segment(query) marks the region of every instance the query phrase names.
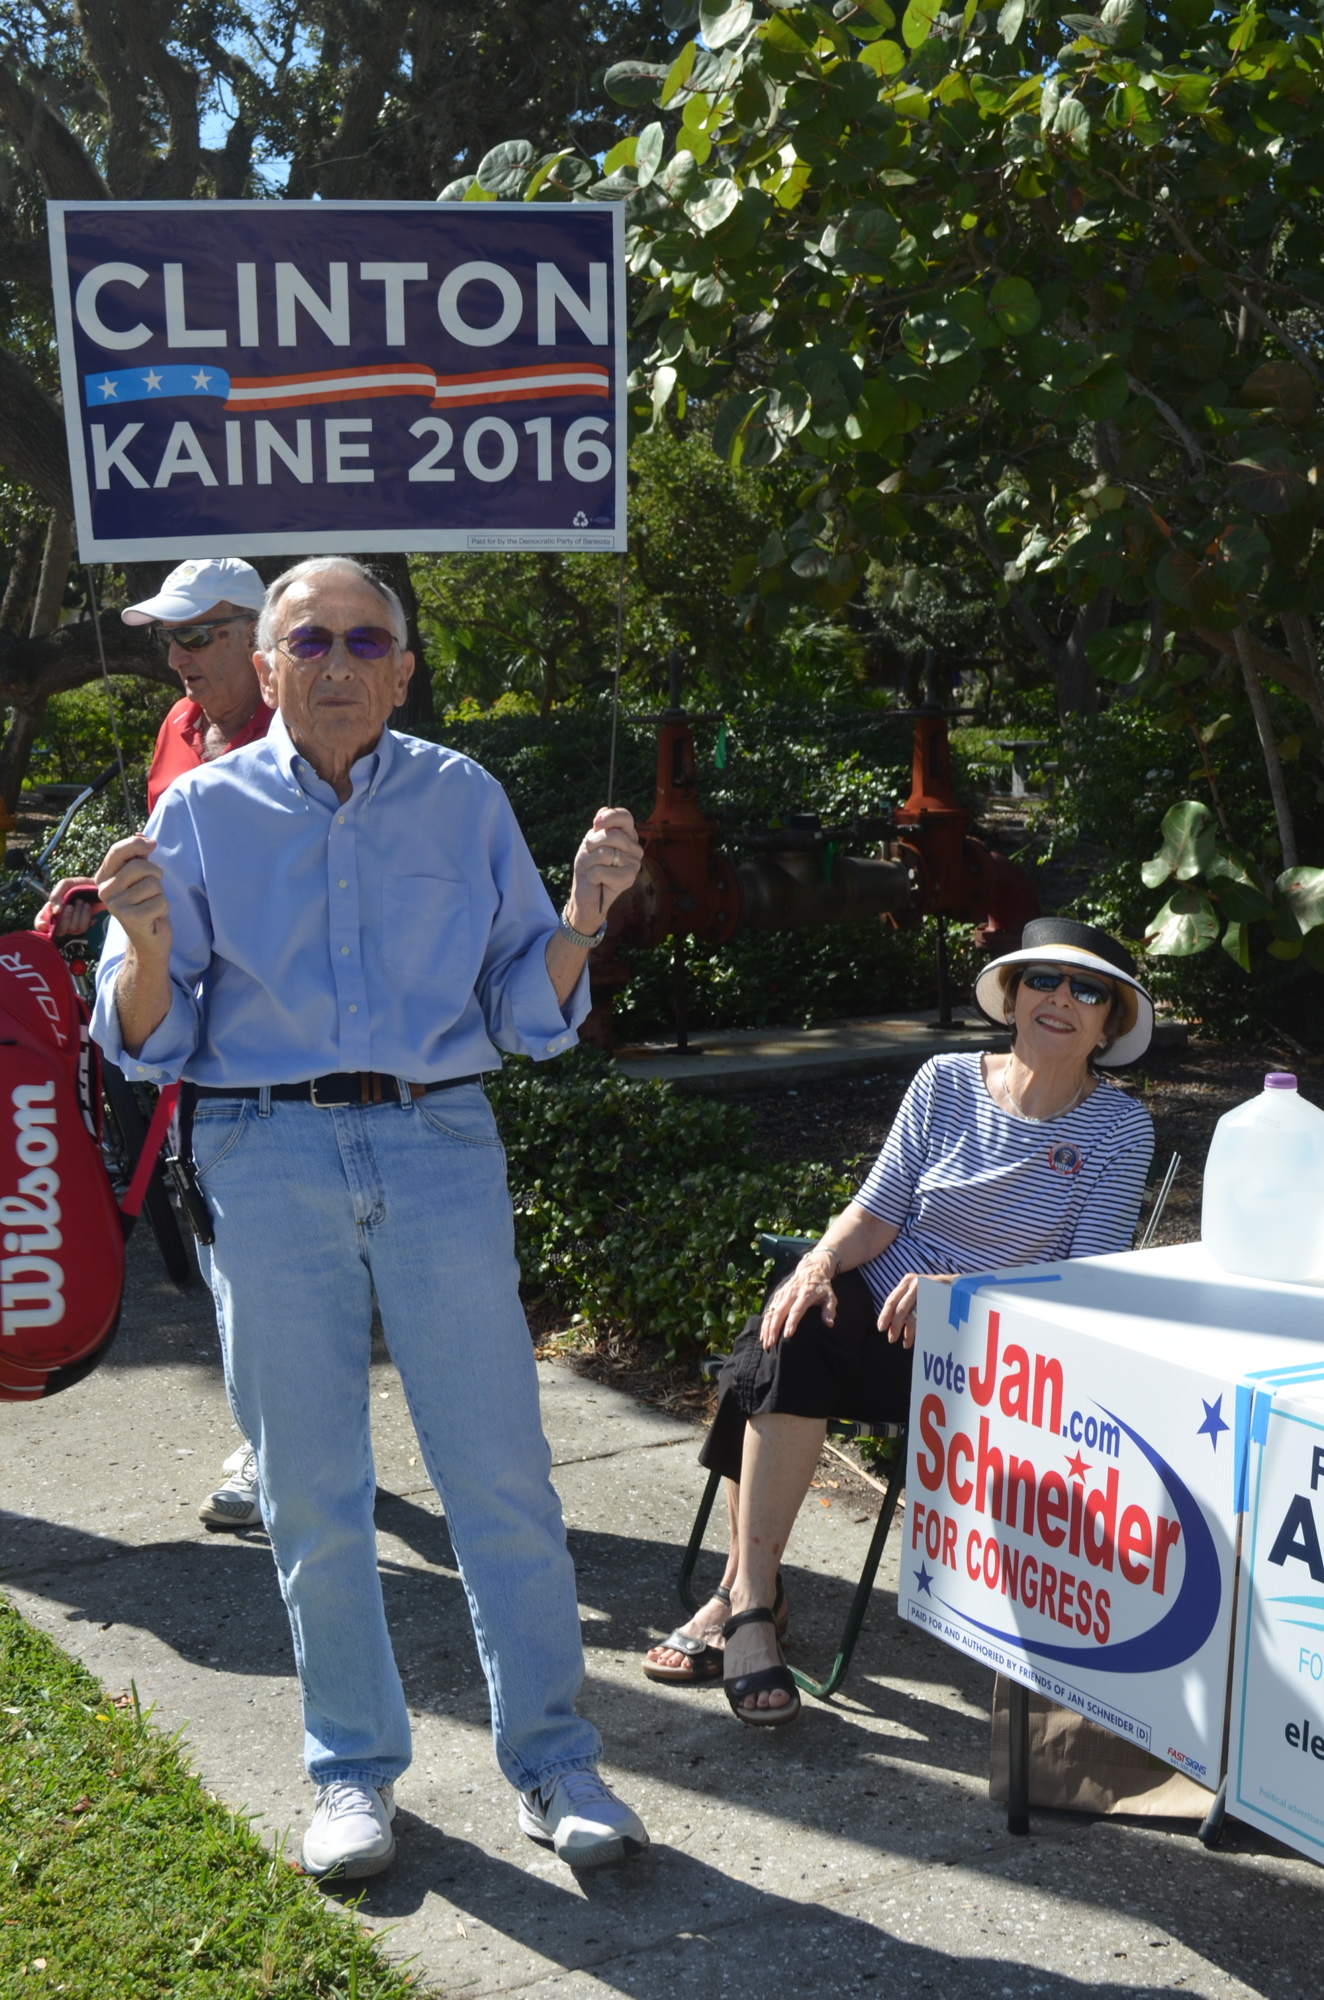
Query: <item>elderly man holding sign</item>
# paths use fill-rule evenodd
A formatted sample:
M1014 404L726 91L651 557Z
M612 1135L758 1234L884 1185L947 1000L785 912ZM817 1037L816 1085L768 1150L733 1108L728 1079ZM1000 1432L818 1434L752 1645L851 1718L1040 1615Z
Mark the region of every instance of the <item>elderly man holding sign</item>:
M520 1827L576 1867L622 1859L648 1845L642 1822L598 1777L599 1736L573 1707L584 1674L574 1577L540 1423L533 1352L520 1303L504 1159L480 1079L505 1050L544 1059L568 1049L588 1006L585 959L612 901L634 881L642 855L628 812L601 809L575 857L573 887L559 924L500 786L464 756L385 728L414 668L398 599L358 564L339 558L300 563L271 586L259 626L256 667L274 719L266 738L178 780L139 837L113 847L97 879L115 920L101 964L95 1038L131 1077L160 1083L183 1074L195 1099L193 1158L215 1229L210 1264L233 1406L257 1451L264 1513L291 1622L303 1695L306 1766L319 1791L302 1858L311 1873L375 1874L393 1859L393 1785L410 1762L410 1724L386 1626L376 1560L367 1384L374 1293L430 1476L443 1500L489 1686L497 1760L520 1795Z

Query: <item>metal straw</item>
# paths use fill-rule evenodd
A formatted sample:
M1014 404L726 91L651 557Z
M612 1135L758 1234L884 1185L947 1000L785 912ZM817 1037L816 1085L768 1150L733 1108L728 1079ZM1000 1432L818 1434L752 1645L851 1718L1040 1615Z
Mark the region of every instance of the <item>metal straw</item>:
M1181 1162L1180 1153L1173 1153L1138 1248L1144 1250L1150 1247Z
M101 669L108 707L113 740L122 788L127 820L131 829L134 820L120 738L115 704L109 675L92 571L90 566L85 566L85 573L97 640Z

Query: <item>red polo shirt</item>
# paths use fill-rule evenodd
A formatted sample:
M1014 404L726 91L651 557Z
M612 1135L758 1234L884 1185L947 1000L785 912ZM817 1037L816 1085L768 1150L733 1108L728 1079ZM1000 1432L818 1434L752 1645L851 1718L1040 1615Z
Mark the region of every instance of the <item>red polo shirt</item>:
M203 739L206 725L203 711L197 703L184 697L172 707L160 728L147 781L147 797L149 813L176 778L204 764ZM274 712L260 699L254 714L232 739L227 747L232 750L262 739L267 733Z

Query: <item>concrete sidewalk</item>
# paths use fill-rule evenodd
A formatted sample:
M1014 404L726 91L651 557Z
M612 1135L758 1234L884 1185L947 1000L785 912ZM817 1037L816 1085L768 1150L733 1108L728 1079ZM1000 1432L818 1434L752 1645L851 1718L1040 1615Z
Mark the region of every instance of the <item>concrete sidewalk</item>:
M1036 1814L1032 1839L1013 1842L986 1796L990 1676L895 1619L896 1535L845 1694L784 1732L754 1733L733 1721L718 1690L657 1689L638 1672L639 1652L676 1620L673 1575L700 1488L692 1430L555 1365L542 1365L544 1407L578 1570L588 1668L584 1705L607 1739L607 1775L644 1814L655 1845L640 1862L579 1879L521 1835L491 1752L484 1687L439 1503L425 1483L396 1377L383 1351L373 1364L383 1586L416 1731L416 1762L400 1786L400 1860L367 1890L362 1910L437 1993L664 1998L675 1992L881 1993L884 1985L952 2000L1179 1990L1214 2000L1316 2000L1324 1954L1324 1886L1315 1868L1244 1832L1211 1856L1186 1828ZM114 1358L81 1388L39 1406L0 1405L4 1584L24 1613L117 1690L133 1679L164 1729L181 1727L205 1784L276 1837L301 1828L309 1807L289 1637L264 1537L206 1535L193 1512L233 1442L208 1295L173 1291L145 1234L134 1240L124 1331ZM786 1567L796 1662L823 1671L871 1528L828 1491L808 1502Z

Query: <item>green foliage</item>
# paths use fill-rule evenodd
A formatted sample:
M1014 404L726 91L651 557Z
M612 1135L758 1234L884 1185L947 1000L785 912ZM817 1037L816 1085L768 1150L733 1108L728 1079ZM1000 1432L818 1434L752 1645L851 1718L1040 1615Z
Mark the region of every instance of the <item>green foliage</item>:
M411 1976L390 1965L374 1941L285 1861L267 1850L244 1819L204 1792L177 1747L131 1705L117 1706L87 1672L0 1600L0 1871L5 1883L0 1985L6 1993L59 1991L76 2000L178 1995L194 2000L255 2000L275 1993L320 2000L355 1992L363 2000L404 2000L416 1991Z
M759 1161L753 1146L754 1115L742 1107L626 1078L604 1057L584 1047L543 1068L511 1059L488 1087L508 1159L516 1223L516 1247L524 1279L592 1326L625 1325L638 1335L665 1341L669 1356L691 1344L724 1350L760 1302L770 1265L758 1256L757 1234L819 1232L852 1194L854 1183L822 1166Z
M744 630L729 588L731 551L774 537L795 490L789 470L766 478L733 469L716 456L702 434L660 431L633 446L630 469L630 552L626 563L622 628L623 684L630 698L649 700L667 689L666 659L674 648L681 652L687 698L696 706L771 693L813 695L850 690L866 671L858 643L811 611L802 612L776 642L768 643ZM469 696L488 706L505 691L530 695L545 714L555 705L588 701L609 685L615 661L619 562L614 556L485 554L416 558L412 566L440 709L450 709Z
M1086 873L1089 885L1064 910L1113 931L1146 957L1145 977L1158 999L1222 1038L1262 1034L1277 1025L1313 1045L1318 1039L1318 980L1308 958L1268 953L1276 931L1262 915L1233 918L1233 904L1247 912L1230 873L1215 882L1199 871L1179 879L1175 869L1236 867L1217 856L1218 846L1244 857L1249 882L1240 893L1272 897L1280 867L1271 808L1259 782L1259 745L1245 705L1207 748L1208 765L1192 730L1147 710L1123 705L1092 721L1087 730L1061 732L1051 753L1059 762L1059 789L1043 821L1053 840L1053 858ZM1156 903L1185 895L1204 896L1216 884L1222 917L1207 942L1231 928L1228 949L1174 955L1145 942L1157 931ZM1298 761L1287 768L1293 803L1312 842L1321 843L1321 808L1315 786ZM1207 806L1188 795L1196 785L1208 791L1207 769L1213 773L1231 832L1213 831ZM1256 951L1248 957L1235 951L1237 921L1252 924ZM1179 907L1168 914L1174 922L1195 913ZM1183 802L1175 815L1168 812L1173 798Z
M103 681L99 678L86 685L53 695L48 702L29 766L28 781L33 784L83 781L94 776L117 759ZM120 741L127 769L146 774L161 722L181 692L142 678L117 675L110 676Z
M1146 887L1155 888L1171 879L1181 884L1154 917L1146 946L1153 955L1188 956L1208 949L1221 938L1224 950L1243 971L1251 970L1250 929L1261 922L1269 926L1268 952L1280 960L1302 959L1324 972L1324 869L1295 866L1271 878L1261 873L1253 858L1219 835L1213 812L1196 801L1183 801L1169 810L1162 823L1163 844L1159 852L1141 871Z

